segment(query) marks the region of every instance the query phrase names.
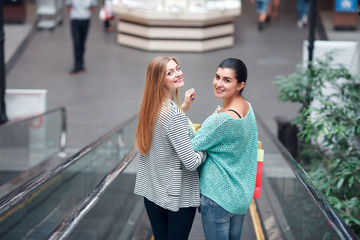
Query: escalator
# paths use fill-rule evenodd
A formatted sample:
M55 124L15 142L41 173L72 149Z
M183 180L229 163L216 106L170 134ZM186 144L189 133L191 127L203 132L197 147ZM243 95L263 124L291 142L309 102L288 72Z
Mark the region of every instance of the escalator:
M144 217L143 199L133 193L138 155L134 147L136 124L136 115L127 121L84 148L58 165L42 173L28 183L20 187L0 201L0 239L140 239L134 237L143 224L149 224ZM263 123L258 119L259 137L263 143L265 154L261 198L255 200L255 206L258 210L261 222L256 223L251 213L254 230L256 225L263 229L263 236L257 232L250 237L242 235L244 239L357 239L355 235L348 229L297 163ZM148 232L144 239L150 239L152 232ZM189 239L205 239L201 236Z
M88 199L92 191L96 188L106 175L119 165L123 165L123 159L129 152L133 148L136 122L135 116L128 121L87 146L71 157L54 167L43 172L33 179L4 196L1 200L0 205L0 239L46 239L74 207L78 206L82 201ZM122 183L116 190L122 193L110 204L105 205L114 210L114 206L120 206L122 210L118 213L110 210L119 219L131 213L134 208L132 204L136 203L130 194L133 190L135 171L130 171L116 180ZM98 218L102 221L90 221L88 226L101 226L101 223L107 223L111 214L106 215L100 213ZM76 239L97 239L84 236ZM89 229L85 234L90 234L93 232ZM123 224L120 220L118 224ZM109 234L107 229L105 234ZM97 232L94 236L98 236Z

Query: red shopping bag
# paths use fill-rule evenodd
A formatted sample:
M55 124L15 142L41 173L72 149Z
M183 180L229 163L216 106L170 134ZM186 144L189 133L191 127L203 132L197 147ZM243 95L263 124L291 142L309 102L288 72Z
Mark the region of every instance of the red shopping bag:
M254 193L253 198L260 198L261 190L262 173L263 167L264 151L265 150L261 149L261 142L258 142L258 146L257 163L257 167L256 180Z

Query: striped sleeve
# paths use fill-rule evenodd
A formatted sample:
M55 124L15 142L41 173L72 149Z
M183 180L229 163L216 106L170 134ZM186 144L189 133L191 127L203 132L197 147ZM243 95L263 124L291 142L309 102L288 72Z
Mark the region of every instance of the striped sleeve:
M187 117L180 112L176 112L173 116L169 123L169 127L167 128L168 132L169 139L174 148L174 149L180 160L183 164L185 168L191 171L195 171L199 167L206 157L206 152L195 152L191 143L190 138L187 127L188 122Z

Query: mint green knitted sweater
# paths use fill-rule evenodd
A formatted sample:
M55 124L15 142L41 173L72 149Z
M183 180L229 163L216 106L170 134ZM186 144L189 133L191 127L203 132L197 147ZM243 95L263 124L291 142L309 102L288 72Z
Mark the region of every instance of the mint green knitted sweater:
M192 140L192 143L195 151L206 151L208 155L204 163L199 167L200 177L200 189L201 193L214 201L230 213L237 214L245 214L247 211L252 199L255 187L257 160L257 129L255 116L252 108L249 102L250 108L246 116L240 119L235 119L231 117L226 113L216 113L208 117L203 123L201 128L197 131Z

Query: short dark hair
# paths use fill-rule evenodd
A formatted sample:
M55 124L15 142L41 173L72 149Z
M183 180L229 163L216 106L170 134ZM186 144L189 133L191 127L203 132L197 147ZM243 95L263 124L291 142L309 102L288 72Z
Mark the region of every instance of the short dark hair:
M226 58L228 59L224 59L219 65L218 68L222 68L223 69L228 68L233 70L238 83L244 82L246 85L247 77L247 68L243 61L239 60L241 59L233 58ZM242 90L241 88L240 94L241 94L244 88Z

